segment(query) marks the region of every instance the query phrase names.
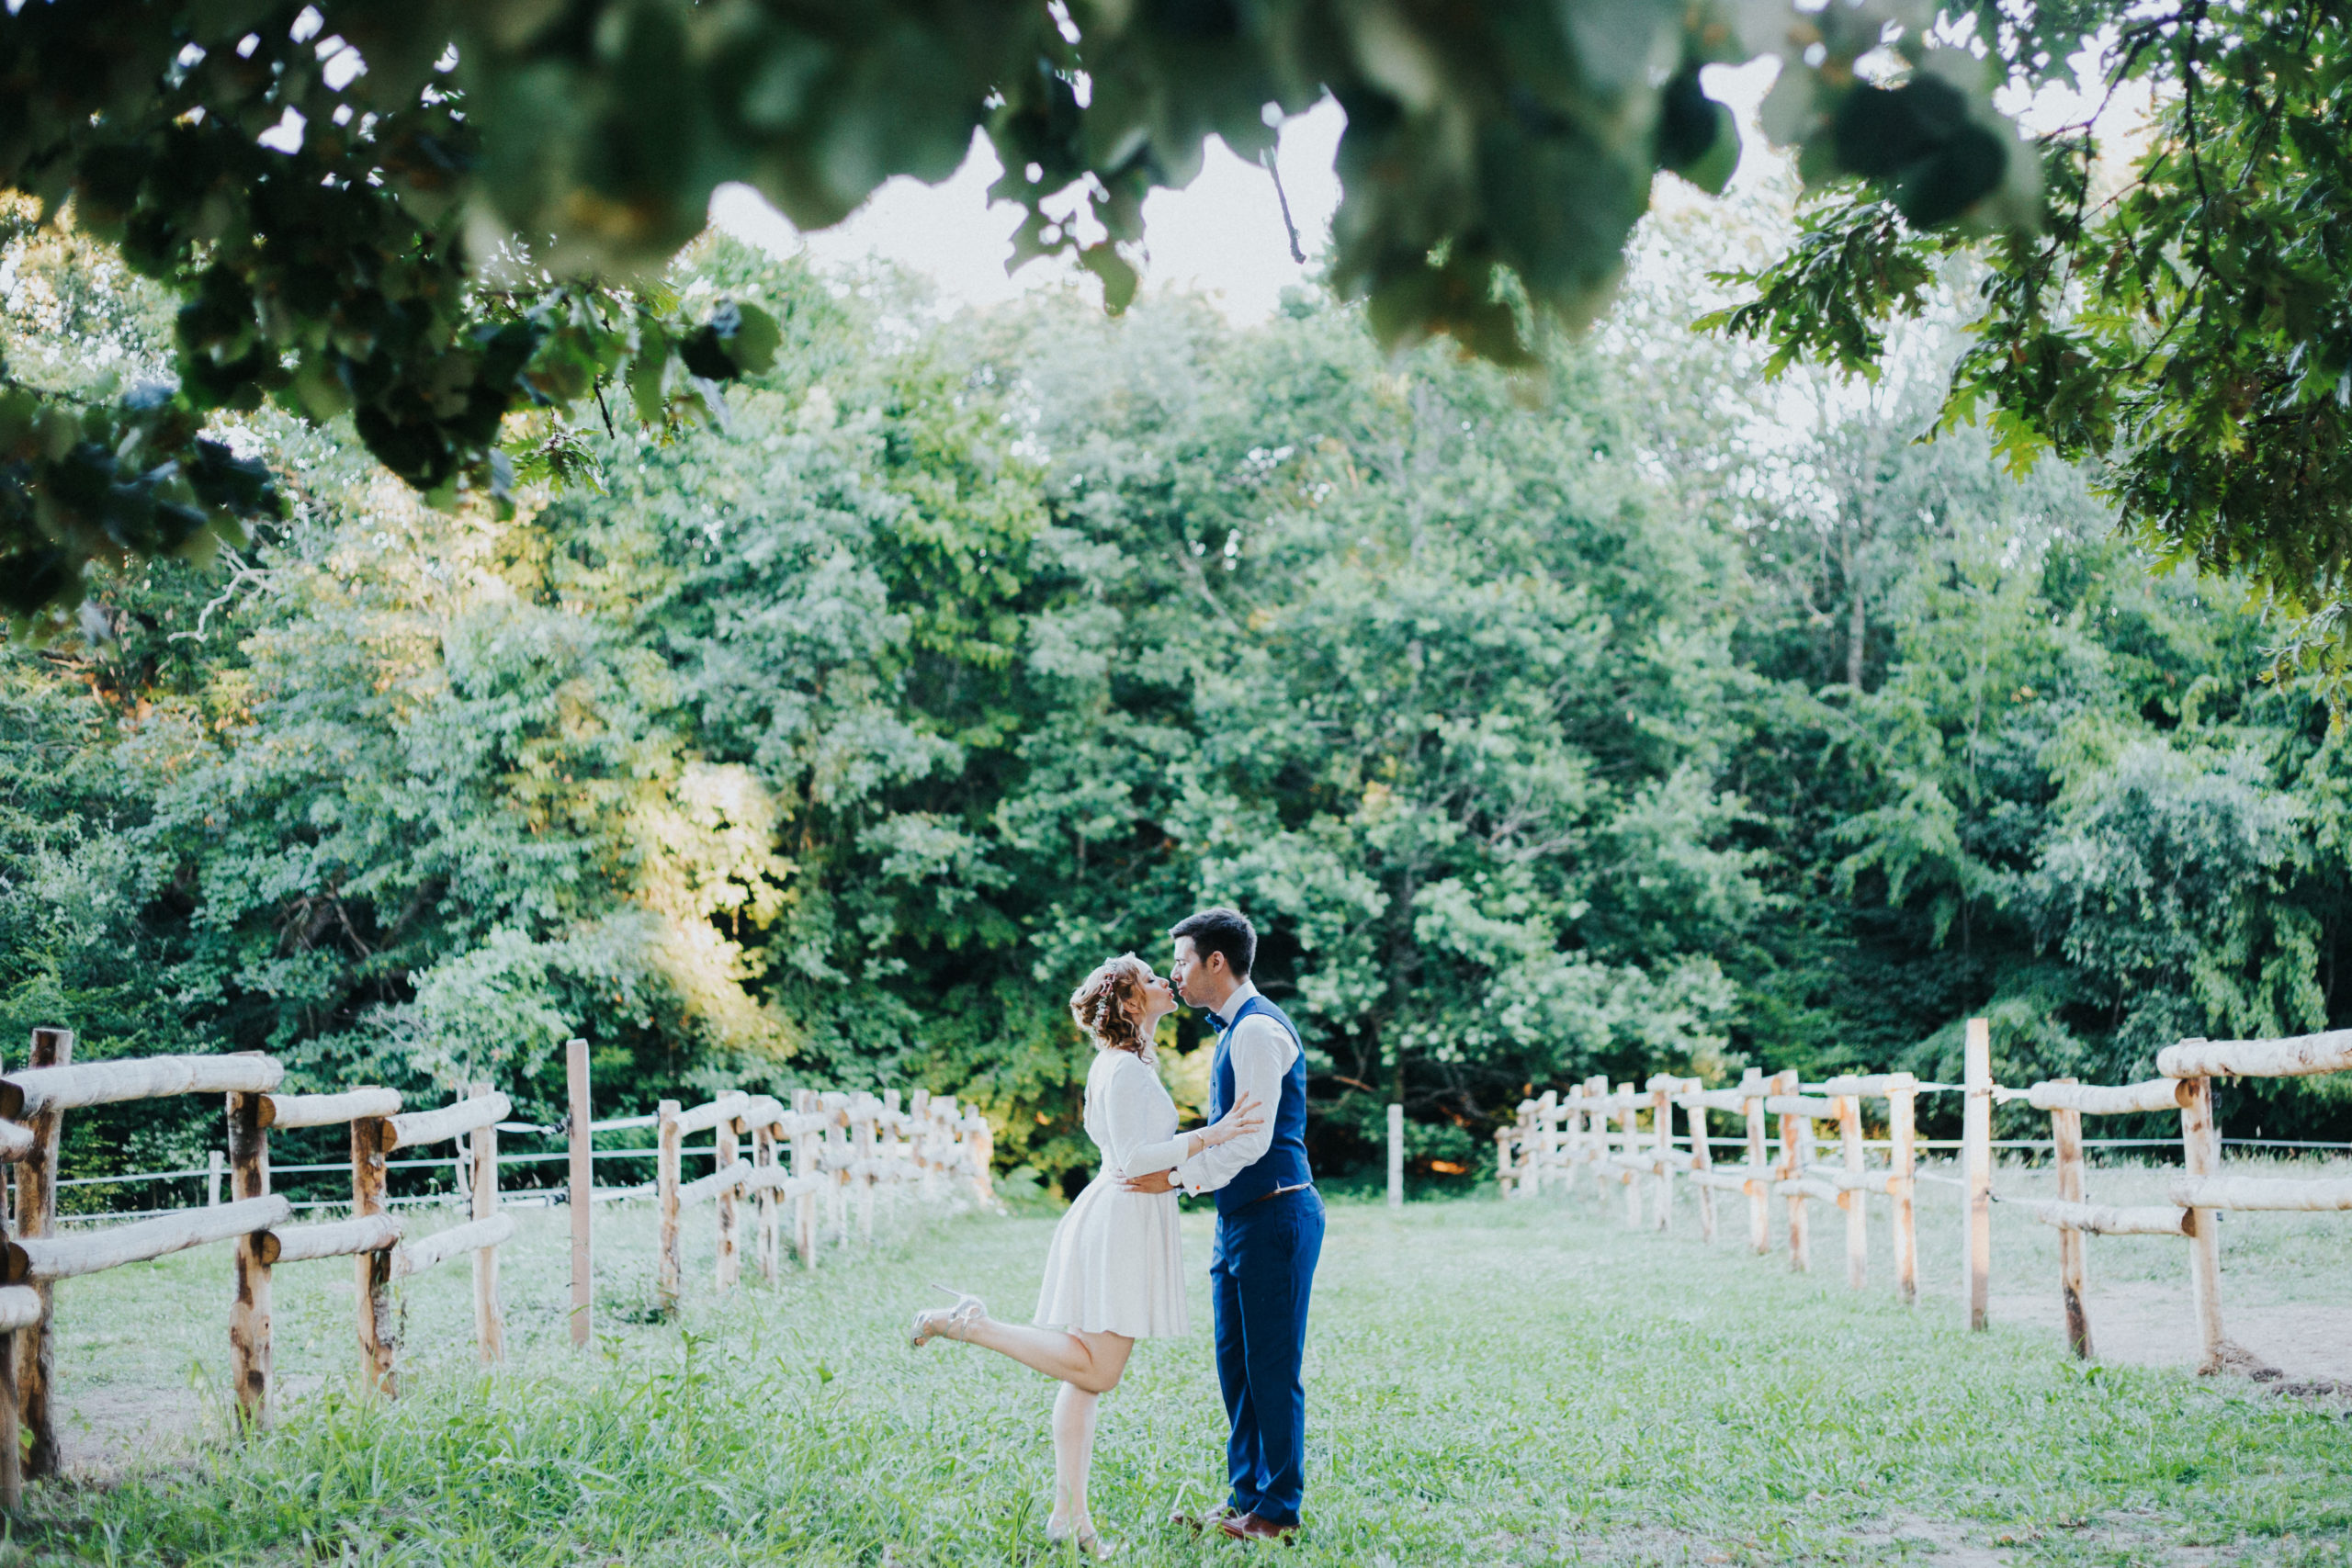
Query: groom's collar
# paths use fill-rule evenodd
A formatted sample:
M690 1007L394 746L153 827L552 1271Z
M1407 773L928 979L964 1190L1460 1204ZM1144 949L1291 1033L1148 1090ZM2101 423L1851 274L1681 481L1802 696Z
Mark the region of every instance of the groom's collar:
M1222 1033L1230 1027L1233 1021L1246 1002L1259 995L1251 982L1245 979L1227 997L1222 1011L1205 1011L1206 1018L1214 1029Z

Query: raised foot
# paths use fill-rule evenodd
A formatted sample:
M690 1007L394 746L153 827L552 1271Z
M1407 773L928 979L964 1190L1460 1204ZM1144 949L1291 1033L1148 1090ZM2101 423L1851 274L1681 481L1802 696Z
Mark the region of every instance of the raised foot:
M935 1337L963 1339L973 1323L986 1315L985 1303L976 1296L943 1286L933 1287L955 1299L955 1304L950 1308L923 1310L916 1314L910 1332L910 1344L920 1349Z

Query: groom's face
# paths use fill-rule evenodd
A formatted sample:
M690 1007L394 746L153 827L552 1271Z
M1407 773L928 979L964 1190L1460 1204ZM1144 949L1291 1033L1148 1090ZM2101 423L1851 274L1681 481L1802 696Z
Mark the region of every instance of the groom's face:
M1214 988L1216 983L1189 935L1174 938L1174 948L1170 977L1179 995L1188 1005L1197 1008L1211 1007L1218 998Z

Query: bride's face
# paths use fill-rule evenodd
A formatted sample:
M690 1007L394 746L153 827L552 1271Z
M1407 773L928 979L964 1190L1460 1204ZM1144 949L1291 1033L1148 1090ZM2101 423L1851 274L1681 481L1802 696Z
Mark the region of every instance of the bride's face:
M1139 1032L1148 1040L1159 1021L1176 1010L1177 1002L1173 987L1167 979L1154 973L1145 985L1136 1010L1136 1022Z

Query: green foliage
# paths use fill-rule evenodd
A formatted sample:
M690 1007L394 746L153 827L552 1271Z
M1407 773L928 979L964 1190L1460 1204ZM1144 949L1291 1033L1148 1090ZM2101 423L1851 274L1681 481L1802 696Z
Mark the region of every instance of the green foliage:
M1883 321L1927 309L1935 255L1966 250L1984 272L1964 308L1973 342L1953 368L1943 416L1949 426L1984 415L2014 465L2044 452L2095 462L2128 527L2160 558L2244 581L2286 620L2275 672L2312 670L2339 707L2352 658L2342 613L2352 586L2351 362L2343 326L2348 306L2345 89L2352 61L2344 6L2295 0L2245 7L1976 6L1980 31L2019 86L2073 78L2077 39L2104 25L2111 30L2088 91L2093 105L2144 91L2152 103L2144 122L2061 127L2041 138L2046 208L2037 234L2016 231L1985 243L1953 229L1929 233L1917 208L1853 186L1824 195L1791 255L1744 276L1752 298L1714 322L1772 342L1776 368L1804 354L1861 370L1881 359Z
M659 424L763 364L776 331L741 299L681 314L655 289L613 284L658 273L702 229L716 187L748 181L805 230L837 223L891 175L944 179L984 131L1006 169L993 193L1024 208L1014 259L1066 253L1096 276L1114 311L1133 299L1147 194L1191 183L1211 135L1247 157L1272 146L1280 118L1331 96L1347 112L1331 276L1391 346L1442 332L1492 360L1524 363L1536 341L1527 307L1580 322L1606 300L1660 169L1720 192L1740 155L1734 117L1701 87L1702 65L1773 55L1783 62L1774 133L1806 144L1812 164L1877 179L1917 221L2021 217L2033 170L1981 89L1951 86L1965 51L1927 52L1928 16L1885 6L1500 0L1445 14L1270 0L1161 4L870 0L773 6L616 0L580 6L259 0L205 5L35 0L0 24L0 197L19 225L72 212L179 300L171 378L81 403L0 371L0 577L16 616L71 608L86 562L198 552L276 517L283 500L208 429L269 399L321 422L347 411L369 452L422 491L511 491L502 422L551 414L626 386L641 417ZM1923 75L1890 85L1857 77L1855 61L1889 47ZM1857 162L1856 117L1884 129Z
M1110 321L1067 297L922 330L886 278L865 292L714 243L663 283L684 310L748 299L777 328L770 368L716 396L724 421L584 432L567 483L433 508L381 470L352 431L258 412L245 427L291 510L209 574L170 562L109 575L79 637L0 649L0 1022L70 1021L89 1056L147 1049L270 1049L307 1085L383 1080L422 1093L494 1075L537 1121L560 1116L560 1042L591 1037L603 1102L623 1110L724 1084L926 1082L986 1108L1005 1158L1051 1184L1091 1165L1075 1116L1085 1053L1058 1000L1106 953L1163 953L1171 919L1206 901L1238 901L1266 931L1260 976L1305 1030L1318 1161L1336 1173L1372 1152L1390 1100L1410 1108L1420 1169L1462 1178L1531 1086L1604 1074L1909 1066L1943 1077L1960 1018L1996 1017L2007 1076L2137 1077L2170 1038L2328 1026L2352 894L2352 772L2312 701L2263 685L2256 620L2178 575L2150 578L2072 469L2011 479L1981 434L1911 439L1932 415L1891 381L1777 460L1722 413L1755 384L1707 358L1605 345L1549 360L1543 386L1434 348L1384 360L1350 310L1305 299L1246 333L1181 300ZM2227 1112L2271 1128L2340 1126L2337 1104L2299 1089ZM34 255L22 298L71 301L100 252ZM134 290L128 312L81 330L130 365L161 351ZM1170 1082L1199 1099L1202 1032L1185 1018L1161 1040ZM85 1159L127 1169L127 1134L93 1116ZM141 1135L200 1149L197 1122Z

